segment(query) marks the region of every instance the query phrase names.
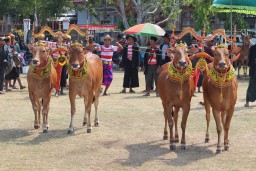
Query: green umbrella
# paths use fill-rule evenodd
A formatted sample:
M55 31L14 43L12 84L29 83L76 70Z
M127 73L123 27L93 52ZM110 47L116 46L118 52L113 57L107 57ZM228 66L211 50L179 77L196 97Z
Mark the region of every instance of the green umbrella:
M211 7L211 10L217 12L234 12L248 14L256 15L256 0L214 0Z

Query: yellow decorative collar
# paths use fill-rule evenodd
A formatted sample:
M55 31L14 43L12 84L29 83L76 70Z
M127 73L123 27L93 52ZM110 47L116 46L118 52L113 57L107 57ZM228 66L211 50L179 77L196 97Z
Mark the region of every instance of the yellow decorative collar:
M81 67L81 68L77 70L73 70L70 63L69 65L68 63L67 68L68 72L71 78L76 79L80 79L84 78L87 74L88 70L88 63L86 59L84 61L83 67Z
M173 62L171 62L168 68L169 76L170 79L175 82L179 82L180 84L180 100L184 99L183 98L183 82L189 78L189 77L192 73L193 67L192 69L192 64L190 60L188 60L189 62L188 66L183 70L180 70L174 67Z
M49 77L49 76L51 72L51 67L52 61L49 57L47 64L45 66L38 68L40 67L36 67L32 65L32 61L30 65L30 70L33 78L40 80L42 80L48 77Z

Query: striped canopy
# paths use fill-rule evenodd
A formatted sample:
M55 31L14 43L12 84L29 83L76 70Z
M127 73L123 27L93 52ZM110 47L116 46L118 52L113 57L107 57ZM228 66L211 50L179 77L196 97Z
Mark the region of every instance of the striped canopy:
M248 14L256 15L256 0L214 0L212 6L211 5L211 10L217 12L232 12Z
M134 26L130 28L123 32L126 34L134 34L138 35L153 36L164 36L165 32L160 26L154 24L148 23L142 23L144 24L139 24Z

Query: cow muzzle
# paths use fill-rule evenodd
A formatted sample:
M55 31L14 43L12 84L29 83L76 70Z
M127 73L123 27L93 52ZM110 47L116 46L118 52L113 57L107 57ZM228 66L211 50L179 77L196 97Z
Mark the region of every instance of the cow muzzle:
M183 69L185 68L187 64L186 65L186 61L182 60L179 60L179 66L182 70Z
M74 69L75 70L80 68L80 65L76 63L72 63L74 64L71 64L72 69Z
M38 66L39 64L39 60L35 59L33 59L32 62L33 66Z
M218 69L223 70L224 70L228 67L227 66L225 62L219 62L218 65Z

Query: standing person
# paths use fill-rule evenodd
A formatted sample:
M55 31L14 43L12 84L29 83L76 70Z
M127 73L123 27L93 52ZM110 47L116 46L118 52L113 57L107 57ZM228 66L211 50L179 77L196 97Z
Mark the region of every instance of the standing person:
M163 36L163 39L164 41L162 45L160 45L160 49L162 53L162 62L161 66L162 65L166 63L169 62L170 57L167 56L167 49L170 48L170 35L168 33L164 33L166 34Z
M102 38L104 45L100 45L98 49L97 47L96 50L101 51L101 55L100 56L103 63L103 80L102 85L105 85L105 89L103 93L104 96L107 95L107 91L110 86L113 79L113 64L112 60L113 54L115 51L118 51L123 49L122 45L117 42L116 43L117 46L110 45L111 41L112 41L115 39L107 35L106 36Z
M64 94L63 90L67 85L67 77L68 79L67 66L66 61L68 57L68 54L65 54L62 58L63 62L62 60L62 69L61 73L60 86L60 95L64 95L65 93ZM70 35L66 35L66 37L64 37L64 39L63 46L68 49L71 45L71 37Z
M130 88L129 92L131 93L135 93L135 91L131 88L139 87L138 68L139 70L139 59L140 57L139 48L135 43L137 40L135 36L131 35L127 35L126 38L128 44L124 46L122 58L124 70L124 71L123 90L119 93L126 93L126 88Z
M249 107L249 102L254 102L256 99L256 45L254 45L250 47L249 54L248 56L249 60L248 64L250 68L249 69L249 74L250 80L249 78L249 83L246 96L246 102L244 106L247 107Z
M16 85L15 87L16 81L17 80L18 82L21 90L22 89L26 88L26 87L22 85L20 78L20 72L22 65L22 63L21 50L19 45L18 42L15 41L15 36L12 34L10 35L11 39L11 43L13 47L13 58L15 65L16 73L16 77L13 82L13 89L17 89Z
M158 97L157 87L158 73L157 73L160 66L161 66L162 60L162 55L161 51L157 46L157 38L155 37L151 37L150 40L150 47L146 50L144 58L144 71L146 78L146 94L143 96L150 96L150 92L151 88L153 82L155 82L156 90L156 94Z
M4 51L6 51L8 54L8 63L9 65L8 70L5 75L5 87L6 91L10 91L12 90L8 88L8 84L11 88L12 84L11 86L11 80L15 79L17 75L16 69L15 66L13 59L13 54L11 46L11 38L12 37L8 36L3 40L5 40Z
M8 62L7 64L8 59L8 55L7 51L4 50L4 47L5 43L4 38L1 37L0 40L0 94L3 94L3 86L4 80L5 70L7 66Z

